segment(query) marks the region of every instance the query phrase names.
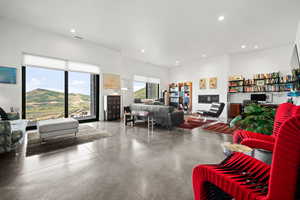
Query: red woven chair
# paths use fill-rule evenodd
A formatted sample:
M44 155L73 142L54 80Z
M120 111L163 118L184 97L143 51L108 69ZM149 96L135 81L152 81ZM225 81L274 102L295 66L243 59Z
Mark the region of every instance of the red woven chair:
M249 131L243 130L238 130L234 132L233 137L233 142L235 143L239 143L248 146L252 148L260 149L264 149L269 151L273 151L275 139L277 137L279 129L283 121L284 121L291 116L299 115L300 113L300 107L290 103L282 103L277 109L275 117L274 122L273 134L269 136L270 135L266 135Z
M194 200L221 200L234 198L236 200L292 200L299 199L299 195L297 193L297 183L300 181L298 177L300 170L300 116L294 116L285 121L279 129L279 133L275 142L272 161L272 165L270 166L256 159L241 153L235 153L219 164L215 165L199 165L194 168L192 178L193 178Z

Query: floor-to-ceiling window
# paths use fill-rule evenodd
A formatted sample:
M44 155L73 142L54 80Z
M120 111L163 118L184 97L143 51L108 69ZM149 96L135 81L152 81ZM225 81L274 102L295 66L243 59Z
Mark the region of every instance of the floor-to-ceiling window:
M64 117L65 102L64 98L64 71L33 67L27 67L26 70L26 119L30 120L31 123L34 123L35 121L42 120Z
M71 117L79 119L84 119L91 118L95 117L95 102L94 87L95 89L94 82L94 77L92 74L79 72L69 72L69 75L68 79L69 81L68 88L69 110L68 108L69 116Z
M23 118L30 120L29 126L35 126L37 121L42 120L53 119L65 117L72 117L82 121L89 121L98 120L99 116L99 82L98 67L85 64L71 62L35 56L25 55L25 65L22 69L22 90Z

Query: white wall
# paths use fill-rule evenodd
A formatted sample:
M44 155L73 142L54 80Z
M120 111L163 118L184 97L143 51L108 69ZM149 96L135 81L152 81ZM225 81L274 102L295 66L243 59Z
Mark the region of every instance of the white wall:
M298 29L296 37L296 42L298 46L299 51L300 49L300 23L299 21L298 28Z
M47 32L11 21L0 18L0 25L1 29L0 34L0 66L16 67L18 70L17 85L10 85L0 84L0 106L7 110L12 106L21 108L21 82L20 71L22 63L22 53L29 53L65 59L99 65L102 72L120 74L122 79L131 81L135 74L154 77L161 79L161 89L167 88L168 80L168 69L130 59L122 56L120 52L105 48L99 45L90 42L77 40L73 39L73 38ZM126 92L125 102L128 103L132 97L132 86L130 90Z
M253 78L254 74L274 72L279 71L285 74L291 73L289 66L290 60L292 55L293 45L283 45L285 46L275 47L275 48L259 50L251 52L244 53L234 54L230 56L230 75L237 75L241 74L246 78Z
M193 111L201 109L208 109L210 105L204 104L198 104L197 96L201 94L220 94L220 102L225 102L240 103L245 99L250 99L250 94L244 93L230 94L227 99L228 83L228 79L230 75L242 75L246 78L253 78L253 75L259 73L266 73L279 71L285 74L291 73L289 66L293 48L293 45L287 45L274 48L261 50L218 57L198 60L190 63L186 63L182 66L170 69L170 82L193 81ZM218 89L209 89L199 90L199 79L204 78L214 77L218 77ZM277 104L287 101L286 93L273 93L273 103ZM221 117L226 120L227 115L226 108Z
M286 45L269 49L257 50L257 51L235 54L230 56L230 70L229 75L243 75L247 79L252 79L254 74L265 73L276 72L280 71L282 75L291 74L291 70L289 64L290 64L293 48L293 45ZM250 93L240 93L236 94L229 94L229 101L233 103L242 103L244 99L250 99ZM287 101L286 93L279 92L281 93L273 93L273 102L271 103L278 104Z
M198 104L198 95L203 94L209 94L211 95L216 94L220 94L220 102L227 102L227 86L229 67L229 56L222 56L214 58L203 59L189 63L186 63L182 66L170 69L170 82L178 82L193 81L193 96L192 100L193 104L193 112L200 110L204 110L209 109L210 105L208 104ZM204 78L208 78L211 77L217 77L218 79L217 85L217 89L209 89L208 80L207 81L207 89L199 89L199 79ZM226 119L227 117L227 113L223 111L221 118ZM225 111L227 109L225 106Z

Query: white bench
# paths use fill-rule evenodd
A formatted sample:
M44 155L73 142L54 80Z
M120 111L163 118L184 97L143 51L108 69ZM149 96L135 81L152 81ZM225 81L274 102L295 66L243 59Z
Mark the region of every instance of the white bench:
M37 127L40 137L42 141L45 139L52 137L63 136L63 135L74 134L76 135L78 131L79 123L76 119L70 118L60 118L58 119L54 119L39 121L37 123Z

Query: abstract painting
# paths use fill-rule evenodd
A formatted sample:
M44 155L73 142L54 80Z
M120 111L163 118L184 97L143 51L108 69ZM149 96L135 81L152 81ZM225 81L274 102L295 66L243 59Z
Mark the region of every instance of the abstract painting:
M199 88L202 89L206 89L206 79L204 78L202 79L200 79L199 82Z
M213 77L209 79L209 85L210 89L216 89L217 87L217 77Z

